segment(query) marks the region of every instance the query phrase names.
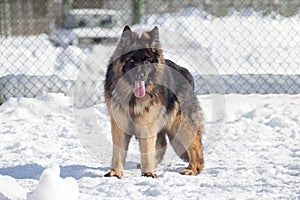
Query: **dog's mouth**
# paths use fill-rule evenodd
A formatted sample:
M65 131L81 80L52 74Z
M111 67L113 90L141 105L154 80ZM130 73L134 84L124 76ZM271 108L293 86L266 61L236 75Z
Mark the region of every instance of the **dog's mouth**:
M134 93L135 97L139 98L143 98L145 96L146 92L145 81L141 80L135 80L134 87Z

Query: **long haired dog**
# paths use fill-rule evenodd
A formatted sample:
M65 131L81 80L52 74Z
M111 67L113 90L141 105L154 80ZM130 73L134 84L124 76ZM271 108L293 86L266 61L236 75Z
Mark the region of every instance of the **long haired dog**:
M167 135L170 142L177 155L183 160L190 163L186 169L181 172L181 174L188 175L197 175L202 171L204 164L204 160L202 150L202 142L201 137L204 131L202 112L194 91L194 81L192 76L187 70L164 58L159 38L158 28L154 27L151 31L139 33L132 31L129 26L125 26L121 38L110 60L106 75L105 86L105 97L111 120L111 126L113 146L113 152L111 164L111 169L105 176L114 176L121 178L129 143L132 136L135 136L139 142L141 159L141 170L142 176L153 177L157 177L154 170L157 165L163 158L167 146L166 137Z

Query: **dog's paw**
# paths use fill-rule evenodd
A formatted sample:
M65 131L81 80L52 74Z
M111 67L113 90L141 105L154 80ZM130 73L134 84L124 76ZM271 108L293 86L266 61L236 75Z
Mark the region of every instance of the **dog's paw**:
M203 166L199 166L199 167L192 168L188 168L184 169L181 173L180 171L180 174L185 175L191 175L195 176L199 174L200 174L201 170L202 172Z
M203 162L201 163L202 162L197 163L199 162L195 163L190 163L188 167L181 172L180 173L180 174L185 175L196 175L200 174L204 167Z
M158 176L153 172L144 172L144 174L143 172L141 176L147 177L158 178Z
M180 174L185 175L198 175L196 174L195 173L193 170L190 169L186 169L182 171L181 170Z
M122 172L119 170L117 170L111 169L109 172L104 175L104 177L116 177L120 179L122 178Z

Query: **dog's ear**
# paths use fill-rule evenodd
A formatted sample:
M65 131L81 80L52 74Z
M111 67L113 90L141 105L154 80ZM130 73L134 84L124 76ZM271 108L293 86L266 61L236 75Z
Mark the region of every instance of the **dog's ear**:
M126 25L123 30L123 33L127 31L128 31L132 32L130 27L127 25Z
M125 41L123 40L130 41L131 39L132 33L133 33L131 29L128 25L126 25L123 30L121 37L121 41Z
M124 52L128 52L132 44L133 37L134 33L128 25L126 25L123 30L120 40L118 43L117 48L119 50L114 52L119 55L119 56L123 54Z
M157 48L160 48L161 44L160 45L159 33L158 28L156 25L152 30L148 32L148 34L150 38L150 46Z
M159 41L159 33L158 28L156 25L152 30L148 32L149 35L152 41Z

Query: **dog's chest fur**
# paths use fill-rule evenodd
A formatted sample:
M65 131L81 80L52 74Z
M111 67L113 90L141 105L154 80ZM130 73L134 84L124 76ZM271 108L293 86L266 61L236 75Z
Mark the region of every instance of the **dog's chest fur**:
M134 97L130 100L129 105L129 112L132 119L136 126L146 127L157 126L158 123L162 123L158 121L164 120L165 115L166 111L166 107L162 101L161 102L161 98L156 97L152 97L148 95L145 96L145 97L141 99L135 98Z

